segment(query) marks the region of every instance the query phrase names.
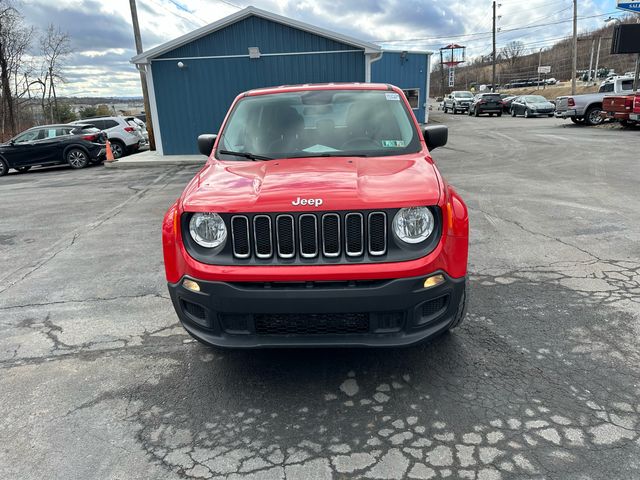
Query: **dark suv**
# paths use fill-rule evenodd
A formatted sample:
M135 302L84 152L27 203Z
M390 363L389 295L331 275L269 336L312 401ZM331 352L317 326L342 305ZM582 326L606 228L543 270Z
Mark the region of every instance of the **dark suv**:
M500 117L503 111L503 102L500 94L494 93L480 93L475 96L471 105L469 108L469 115L478 116L481 114L489 114L489 116L493 116L495 114Z
M27 171L34 166L50 165L67 163L71 167L76 169L85 167L91 162L97 163L104 159L105 153L106 134L98 129L91 125L46 125L44 126L34 127L19 134L4 144L0 144L0 176L5 175L11 167L21 173Z

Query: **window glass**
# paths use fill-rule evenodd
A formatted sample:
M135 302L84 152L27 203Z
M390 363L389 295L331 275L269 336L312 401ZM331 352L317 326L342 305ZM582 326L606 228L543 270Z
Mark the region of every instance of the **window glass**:
M603 85L602 85L599 90L599 93L613 92L614 90L614 84L612 83L607 83Z
M34 130L30 130L21 134L16 137L15 136L14 142L17 143L31 142L37 139L39 134L41 131L40 129L36 129Z
M117 122L113 120L104 120L102 121L103 125L102 129L109 129L118 126L118 122Z
M419 109L419 92L420 90L416 88L412 89L404 89L403 92L405 95L412 109Z
M623 81L622 82L622 90L629 90L629 91L633 89L633 80L625 80Z
M312 90L297 92L245 97L237 103L221 135L217 151L224 150L248 153L275 158L348 155L381 156L415 152L420 151L420 139L405 104L398 93L389 91L353 90ZM227 154L219 154L220 158L231 160L244 160L240 157Z

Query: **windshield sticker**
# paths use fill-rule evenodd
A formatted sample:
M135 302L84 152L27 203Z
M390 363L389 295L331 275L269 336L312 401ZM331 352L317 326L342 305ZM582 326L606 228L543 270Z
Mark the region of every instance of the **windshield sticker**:
M405 142L402 140L382 140L382 146L385 147L397 148L400 147L405 147Z
M385 95L387 100L398 101L400 100L399 94L397 93L386 93Z

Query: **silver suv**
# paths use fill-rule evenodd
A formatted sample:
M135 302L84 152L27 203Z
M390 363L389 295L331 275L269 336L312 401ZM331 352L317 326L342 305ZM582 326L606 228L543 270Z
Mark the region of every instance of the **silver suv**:
M443 105L444 114L451 111L455 114L459 112L464 112L468 111L474 97L472 93L468 91L454 91L447 95L444 100Z
M92 125L101 130L107 133L111 146L113 154L116 159L137 151L146 144L141 128L133 122L127 121L127 117L119 116L112 116L108 117L99 117L87 118L71 123L78 125Z

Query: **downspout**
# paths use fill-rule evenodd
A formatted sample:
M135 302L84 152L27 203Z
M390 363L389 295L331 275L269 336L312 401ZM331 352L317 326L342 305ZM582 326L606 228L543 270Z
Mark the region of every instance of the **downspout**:
M384 52L380 51L380 52L369 53L365 54L365 83L371 83L371 67L372 63L381 59Z
M424 123L427 124L429 117L429 109L430 87L431 60L432 54L428 53L426 56L426 73L425 96L425 108Z

